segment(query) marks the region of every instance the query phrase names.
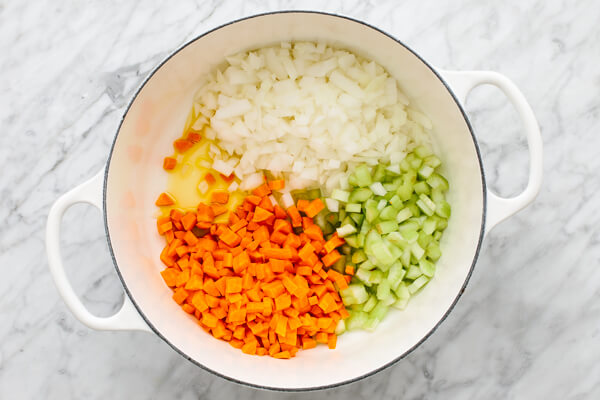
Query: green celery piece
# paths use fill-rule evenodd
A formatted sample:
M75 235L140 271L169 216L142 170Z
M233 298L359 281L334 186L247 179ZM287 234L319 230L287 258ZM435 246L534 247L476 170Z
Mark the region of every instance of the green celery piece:
M387 306L380 301L370 313L367 321L364 326L364 329L371 331L375 330L378 325L383 319L388 312L389 306Z
M391 252L385 243L381 240L376 242L371 245L371 250L376 259L379 264L387 265L391 265L395 260L395 259Z
M345 320L341 319L340 319L336 325L335 334L339 336L339 335L343 334L346 330L346 325Z
M359 249L360 250L355 250L352 254L351 261L355 264L359 264L368 259L367 258L367 257L363 250Z
M360 203L364 202L370 198L371 198L373 194L371 190L368 188L358 188L351 192L349 199L350 202L356 203Z
M416 170L410 169L409 170L405 172L402 176L403 180L403 182L406 182L412 185L415 185L413 184L417 183L417 174Z
M436 230L438 231L442 231L446 229L448 224L448 222L446 218L443 218L436 215L435 215L431 218L434 218L436 221Z
M385 241L385 242L388 248L396 260L400 258L403 253L403 249L400 248L388 241L386 236ZM389 268L389 267L390 266L386 267L385 272Z
M350 235L345 237L344 238L344 239L349 246L353 248L357 248L361 247L358 244L357 235Z
M420 194L419 196L419 200L423 201L430 209L435 210L436 208L436 206L434 202L425 194Z
M434 241L435 240L439 241L441 238L442 232L439 230L437 231L433 234Z
M345 289L340 290L340 295L345 298L354 300L353 304L361 304L368 300L368 294L363 284L352 283Z
M369 271L374 269L377 267L371 260L367 259L359 265L359 269L364 269L362 270Z
M348 177L348 184L355 187L358 186L357 179L355 175L354 174L350 174Z
M418 260L419 260L423 257L425 252L418 242L414 242L411 246L411 252L414 257Z
M409 241L405 240L401 233L397 231L389 233L386 237L386 239L395 246L403 250L407 247L409 246Z
M372 181L371 173L370 169L366 164L365 166L364 164L359 166L355 169L353 173L356 178L357 185L360 187L365 187L371 185Z
M420 169L418 171L418 175L421 179L425 180L429 178L432 174L434 171L435 170L431 167L427 165L422 165Z
M408 290L411 294L411 295L419 291L424 285L428 283L429 280L430 279L423 275L416 279L408 286Z
M362 210L361 204L357 203L347 203L345 207L346 212L349 213L360 213Z
M338 219L339 221L343 221L345 219L346 215L346 213L344 209L339 209L338 214Z
M430 192L430 188L427 184L426 182L420 181L413 185L414 191L418 194L429 194Z
M424 145L421 145L417 147L413 150L413 152L417 158L423 159L432 155L434 155L433 154L432 150L428 147Z
M332 233L336 230L332 227L334 226L328 222L327 221L324 228L322 228L324 236Z
M442 201L436 204L436 206L435 213L439 216L446 219L450 218L451 212L451 208L449 204L445 201Z
M397 185L393 183L389 182L390 183L385 183L383 184L384 188L387 192L395 192L397 189L399 185Z
M403 268L401 262L395 262L390 268L388 272L387 280L389 283L392 290L396 290L407 272Z
M378 164L373 173L373 177L372 178L374 182L382 182L385 177L386 172L385 167L385 165L380 163L381 164Z
M416 157L409 161L409 162L412 169L416 171L417 170L421 167L423 160L417 157Z
M363 284L367 286L371 286L372 285L371 280L371 276L373 272L373 271L366 270L361 268L358 268L355 272L355 278L362 282Z
M398 210L402 209L403 203L399 196L397 194L393 194L393 195L389 200L389 202L393 208L394 207L397 211Z
M338 213L337 213L331 212L333 213L330 213L325 217L326 221L332 225L333 226L335 226L339 221Z
M412 216L413 215L411 209L407 207L400 210L396 215L396 222L400 223L406 220Z
M420 200L417 200L416 204L420 209L422 212L429 216L431 216L433 215L435 210L430 208L423 200L419 199Z
M433 189L438 189L442 191L443 192L447 191L449 188L448 182L443 176L435 172L431 174L431 175L426 181L429 186Z
M389 297L391 293L391 287L389 281L385 278L378 286L376 295L378 300L383 300Z
M366 234L362 233L362 228L361 226L361 231L357 236L357 238L358 244L360 248L364 248L365 242L365 240ZM363 224L363 226L365 225L367 224Z
M331 198L345 203L348 202L350 194L351 193L340 189L335 189L332 191Z
M378 302L376 296L371 295L369 298L363 305L363 311L368 313L369 312L376 306Z
M422 247L420 248L426 249L429 244L434 240L432 235L427 235L424 231L420 231L419 236L417 240L417 243Z
M350 330L363 329L366 325L369 318L369 316L366 312L360 311L358 312L352 312L350 317L348 319L347 325L347 329Z
M425 221L422 226L423 232L428 235L432 235L435 230L436 230L437 224L437 220L433 218L429 217Z
M407 157L405 157L400 163L399 165L401 172L405 172L411 169L411 167L409 161L408 162Z
M356 228L352 225L350 224L345 224L338 228L337 229L338 236L342 238L357 232Z
M347 255L351 254L352 250L352 247L347 243L346 243L340 247L340 253Z
M364 219L364 215L360 213L351 213L350 216L354 222L358 225L362 224L362 223Z
M384 207L379 214L379 218L383 220L392 220L396 218L397 212L396 210L392 205Z
M429 166L434 169L441 165L441 161L437 156L433 155L429 155L429 156L423 158L423 163L428 166Z
M430 278L435 274L435 265L431 262L425 259L421 259L419 262L419 267L424 275Z
M340 225L340 226L349 225L355 226L355 221L347 214L345 218L342 221Z
M437 242L433 241L427 246L426 253L425 253L428 258L434 261L436 261L441 257L441 253L439 245Z
M423 273L419 267L415 265L410 265L410 266L407 271L405 277L406 279L413 280L417 278L423 274Z
M371 223L375 221L379 214L379 211L377 207L377 202L374 200L370 199L365 202L365 217L367 222Z
M416 205L416 201L412 201L412 198L411 200L406 203L405 202L405 207L410 209L411 212L414 217L418 217L421 215L421 211L419 207Z
M430 197L434 203L437 203L445 200L445 196L441 190L442 189L436 188L434 188L431 190Z
M388 234L391 232L397 231L398 230L398 226L397 222L393 221L382 221L376 225L376 227L379 233L383 235Z
M396 303L394 303L393 307L403 310L409 302L411 295L408 289L408 286L403 282L401 282L401 283L395 291L394 291L396 295L397 299Z
M377 284L381 283L384 278L384 275L382 271L378 269L376 269L372 271L371 270L371 274L369 278L369 283L373 284Z
M397 188L396 193L401 200L403 201L407 201L411 196L414 190L413 184L412 184L408 182L404 182Z
M342 274L343 274L345 269L346 263L346 258L348 257L347 253L346 255L344 255L331 266L330 268L332 268L336 271Z

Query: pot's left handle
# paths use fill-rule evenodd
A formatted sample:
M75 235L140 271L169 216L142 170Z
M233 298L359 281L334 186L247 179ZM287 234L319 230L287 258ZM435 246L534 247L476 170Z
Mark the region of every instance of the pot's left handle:
M93 205L102 210L102 197L104 177L104 168L99 173L89 180L74 188L60 197L52 206L49 213L46 232L46 245L49 268L59 292L64 301L73 314L84 324L91 328L99 330L137 330L151 332L151 330L134 307L127 295L124 298L123 307L111 317L98 317L89 312L78 297L65 273L62 261L60 247L60 233L61 221L65 211L71 206L77 203L87 203Z

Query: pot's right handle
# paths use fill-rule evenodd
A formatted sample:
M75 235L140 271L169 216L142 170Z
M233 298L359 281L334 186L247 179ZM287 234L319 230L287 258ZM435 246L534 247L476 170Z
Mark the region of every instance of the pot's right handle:
M543 170L542 150L543 146L540 130L534 114L523 94L511 80L499 73L490 71L448 71L438 70L460 102L464 104L467 96L472 89L483 84L490 84L499 88L512 103L520 116L527 139L530 159L529 164L529 178L525 190L517 196L510 198L503 198L487 189L487 217L485 223L485 234L487 235L494 226L519 211L532 202L537 195L541 186Z
M89 327L98 330L136 330L152 332L135 308L129 297L125 294L123 304L120 310L110 317L99 317L92 314L83 304L75 292L66 275L62 261L60 249L60 227L63 214L71 206L77 203L88 203L102 210L102 194L104 179L104 169L92 178L64 194L52 205L48 217L46 235L46 244L49 267L57 288L64 301L76 318Z

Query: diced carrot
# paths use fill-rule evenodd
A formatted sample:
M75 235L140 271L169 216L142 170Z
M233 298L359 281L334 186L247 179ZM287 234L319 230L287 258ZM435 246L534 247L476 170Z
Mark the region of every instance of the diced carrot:
M219 203L211 205L211 207L214 217L227 213L228 209L228 207L222 204L217 204Z
M318 225L314 224L304 229L304 233L312 240L323 241L323 233L321 229Z
M314 217L321 211L325 208L325 206L321 199L318 198L312 201L311 201L309 205L305 208L305 212L308 217L312 218Z
M155 203L158 206L167 206L175 204L175 200L170 194L163 192L158 197Z
M302 226L302 218L298 210L295 206L292 206L287 209L287 213L288 213L291 219L293 228L294 227L298 227Z
M253 194L262 198L271 194L271 190L268 185L268 184L265 183L260 186L252 191L252 195Z
M216 179L214 177L211 173L207 173L204 177L204 180L210 185L214 184L216 181Z
M194 143L186 139L178 139L173 142L174 147L178 152L183 153L190 149L193 145Z
M286 212L281 206L277 205L275 205L274 208L274 213L277 219L284 219L288 216Z
M229 201L229 193L225 191L213 191L211 194L211 201L216 203L225 204Z
M336 250L333 250L333 251L329 253L322 257L322 261L325 266L328 267L332 265L340 259L341 257L340 253Z
M163 168L166 170L173 170L175 167L177 163L177 161L175 158L171 157L165 157L163 161Z
M196 143L200 141L201 140L201 136L200 133L196 132L188 132L187 139L188 140L193 143Z
M189 293L183 288L178 288L174 291L173 296L172 296L176 303L181 305L184 302L187 297Z
M280 190L285 188L285 180L281 179L279 180L273 180L268 182L269 189L274 190Z
M257 206L255 209L254 214L252 221L260 223L261 222L266 221L269 217L274 216L274 214L267 210L261 207Z

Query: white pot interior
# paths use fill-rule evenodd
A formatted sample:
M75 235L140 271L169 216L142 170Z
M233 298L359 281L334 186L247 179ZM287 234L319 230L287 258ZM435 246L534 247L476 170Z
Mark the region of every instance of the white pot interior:
M280 389L304 389L339 384L364 376L390 363L410 350L428 335L446 315L468 278L481 237L484 202L483 178L475 144L460 108L442 82L426 64L395 40L368 26L352 20L324 14L295 12L264 15L233 23L211 32L191 43L165 62L146 83L133 102L120 128L109 163L106 191L106 215L111 244L118 267L131 298L155 330L173 346L192 360L219 374L249 384ZM340 337L335 351L322 346L310 351L300 351L296 358L285 361L264 357L252 357L207 334L171 298L172 292L164 283L159 273L164 267L158 258L165 240L156 233L154 199L166 187L167 175L162 169L162 158L171 151L171 144L181 133L199 77L222 62L226 55L288 40L305 40L320 41L349 50L380 63L399 81L403 90L434 123L434 142L441 157L451 187L448 197L453 213L442 241L443 256L439 261L435 277L424 290L413 299L405 311L392 311L375 332L351 332Z

